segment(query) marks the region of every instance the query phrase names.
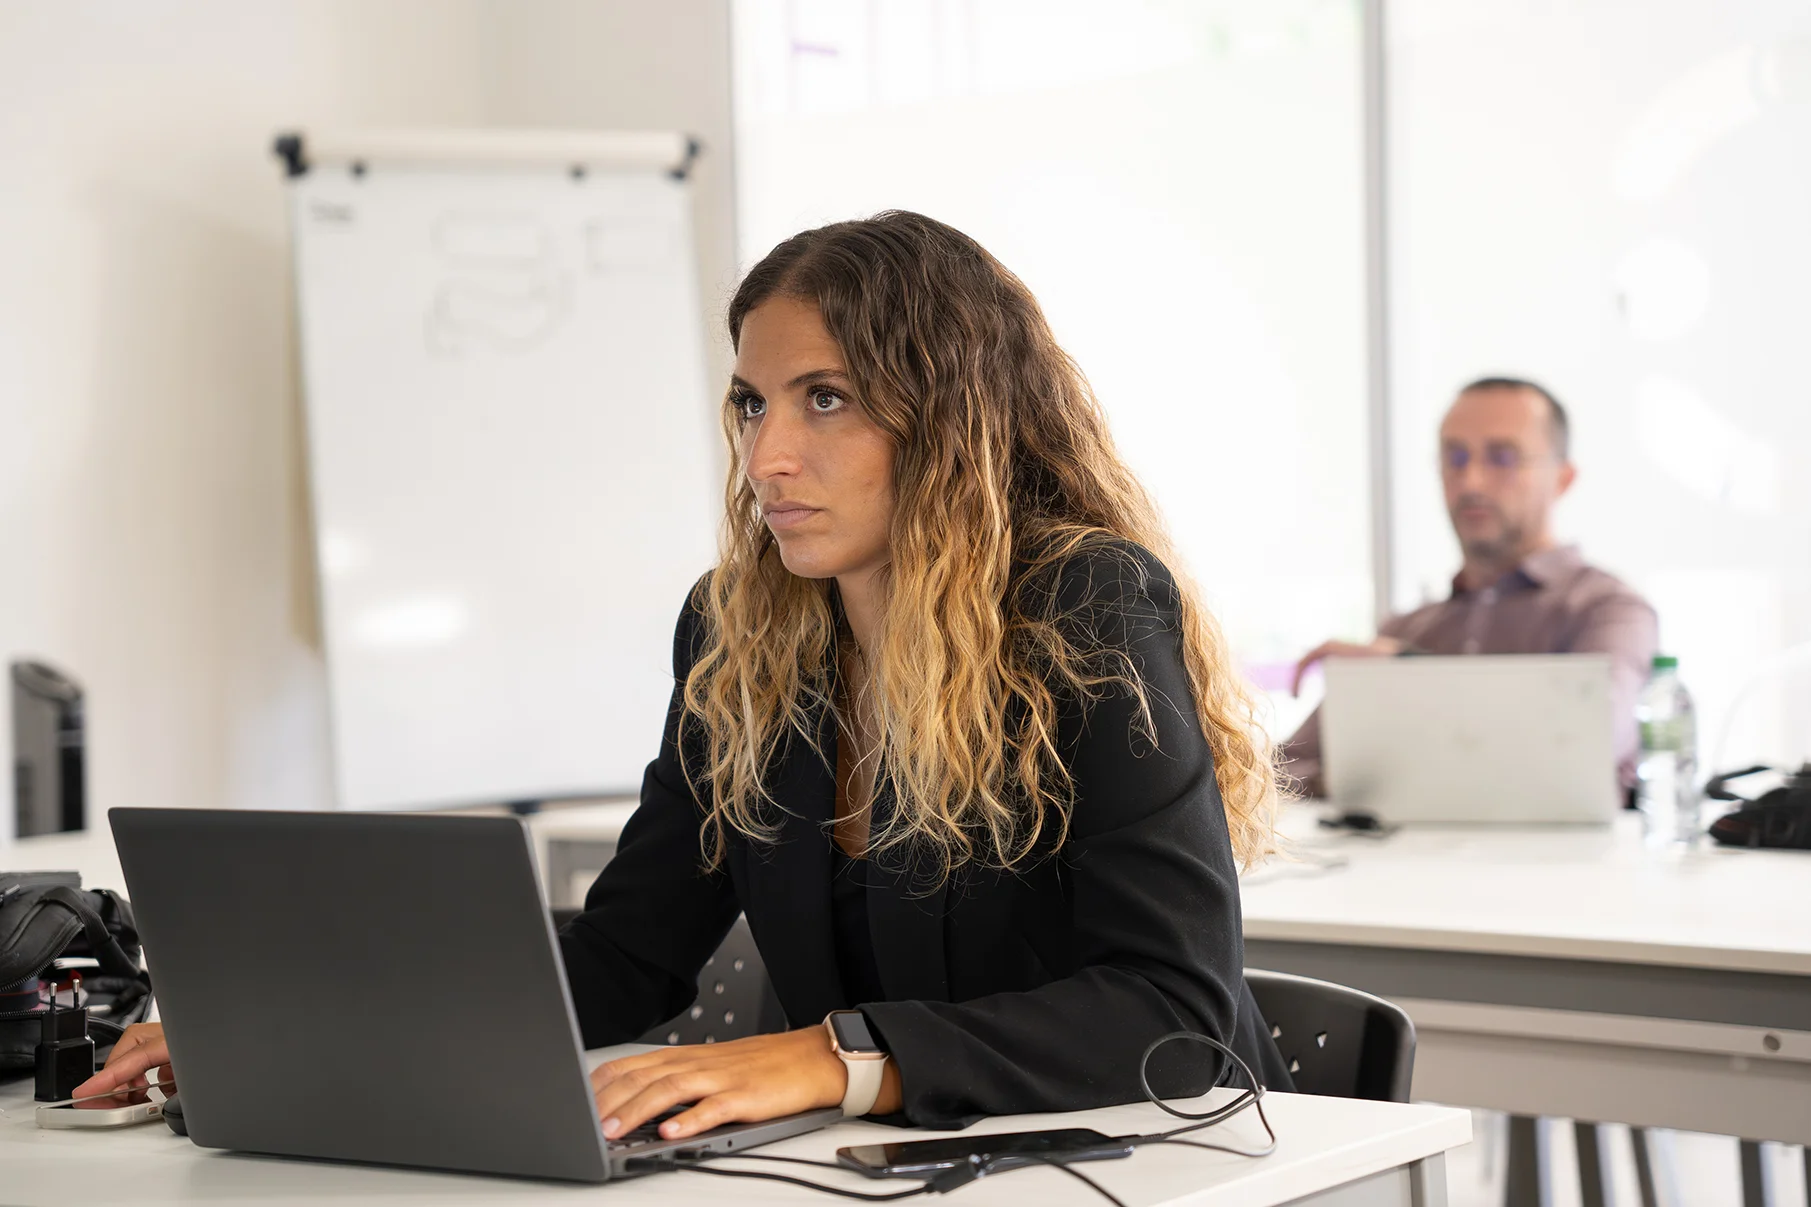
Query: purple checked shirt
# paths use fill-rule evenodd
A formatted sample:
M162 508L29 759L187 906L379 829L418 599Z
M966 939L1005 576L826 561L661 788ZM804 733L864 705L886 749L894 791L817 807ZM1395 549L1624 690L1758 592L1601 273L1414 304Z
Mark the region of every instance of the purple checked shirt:
M1451 598L1387 620L1379 634L1397 638L1418 652L1439 655L1550 653L1604 653L1611 656L1619 776L1625 788L1634 785L1639 742L1633 714L1635 701L1646 680L1657 643L1657 617L1652 607L1634 590L1610 574L1586 564L1575 546L1560 546L1537 552L1493 584L1480 590L1463 590L1455 577ZM1285 770L1309 796L1322 796L1320 718L1318 708L1280 750Z

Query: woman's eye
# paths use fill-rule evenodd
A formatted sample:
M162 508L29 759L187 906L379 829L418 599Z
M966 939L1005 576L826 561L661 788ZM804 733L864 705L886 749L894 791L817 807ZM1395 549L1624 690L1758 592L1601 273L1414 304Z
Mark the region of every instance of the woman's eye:
M736 400L736 407L744 419L750 419L758 417L764 414L766 404L764 399L752 395L744 395Z
M840 409L845 403L841 395L825 390L814 391L810 399L812 408L820 413L828 413Z

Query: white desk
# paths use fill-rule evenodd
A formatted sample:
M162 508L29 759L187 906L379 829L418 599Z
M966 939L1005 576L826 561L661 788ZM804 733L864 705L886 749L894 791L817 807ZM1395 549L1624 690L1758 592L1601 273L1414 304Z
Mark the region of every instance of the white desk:
M777 1184L674 1174L593 1188L230 1154L198 1148L158 1123L113 1132L49 1131L35 1127L29 1078L0 1085L0 1204L163 1204L204 1200L277 1204L321 1201L495 1204L604 1195L608 1204L700 1204L733 1201L826 1203L830 1197ZM1175 1146L1149 1148L1126 1161L1090 1163L1084 1171L1132 1205L1195 1204L1216 1207L1446 1207L1444 1152L1470 1140L1470 1116L1452 1109L1273 1094L1265 1105L1279 1136L1279 1152L1260 1161ZM91 887L123 887L111 841L104 834L35 838L0 851L0 862L11 870L74 868ZM982 1180L959 1191L963 1204L1020 1203L1033 1194L1053 1205L1105 1201L1058 1170L1031 1169ZM1004 1117L976 1125L975 1132L1066 1126L1093 1127L1110 1134L1159 1131L1181 1123L1144 1104L1057 1116ZM612 843L628 810L609 805L596 810L548 811L533 824L543 842ZM853 1121L763 1151L829 1160L840 1145L931 1136ZM1255 1116L1248 1113L1200 1138L1254 1147L1263 1140ZM860 1189L886 1189L852 1175L806 1170Z
M1416 1097L1537 1115L1675 1128L1802 1144L1811 1142L1811 856L1707 847L1682 854L1655 854L1642 848L1635 817L1621 818L1612 830L1407 830L1385 839L1320 836L1300 809L1286 822L1306 860L1341 859L1344 867L1274 864L1250 876L1243 888L1247 964L1349 983L1399 1002L1415 1019L1419 1039L1414 1088Z
M1632 816L1610 830L1409 830L1383 840L1322 835L1305 808L1291 810L1284 823L1306 860L1340 859L1340 868L1276 861L1248 877L1243 888L1247 963L1356 985L1404 1004L1420 1032L1414 1091L1418 1097L1512 1112L1675 1128L1803 1144L1811 1141L1811 855L1705 848L1678 856L1644 850ZM630 806L547 810L532 820L549 872L593 863L613 844ZM27 839L0 853L8 868L75 867L94 886L122 886L111 842L103 835Z
M470 1205L595 1201L621 1207L649 1204L679 1207L737 1201L822 1204L838 1201L824 1194L777 1184L673 1173L600 1186L577 1186L232 1154L199 1148L157 1123L113 1131L52 1131L35 1127L28 1081L0 1085L0 1197L7 1207L128 1204L138 1207L206 1201L274 1205L298 1203L454 1203ZM1272 1094L1264 1103L1280 1140L1277 1154L1258 1160L1175 1146L1150 1147L1123 1161L1088 1163L1083 1170L1134 1207L1278 1207L1446 1207L1444 1152L1470 1140L1470 1116L1449 1108ZM973 1207L1039 1201L1051 1207L1084 1206L1105 1201L1058 1169L1030 1169L983 1179L957 1192L954 1201ZM1093 1127L1110 1134L1154 1131L1179 1122L1144 1104L1061 1115L1000 1118L975 1125L975 1133L1061 1126ZM832 1160L837 1146L933 1136L853 1121L762 1149L769 1153ZM906 1183L876 1184L849 1173L743 1162L735 1167L768 1169L870 1191L904 1188ZM1245 1146L1262 1143L1263 1131L1249 1112L1201 1137Z

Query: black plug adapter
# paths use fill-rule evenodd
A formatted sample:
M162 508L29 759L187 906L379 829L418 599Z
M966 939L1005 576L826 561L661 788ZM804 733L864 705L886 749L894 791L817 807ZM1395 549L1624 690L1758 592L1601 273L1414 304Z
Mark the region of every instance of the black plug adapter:
M43 1102L63 1101L71 1098L76 1087L95 1073L95 1044L87 1033L88 1011L81 1004L80 978L73 981L72 1009L59 1012L56 1008L56 982L52 980L49 1005L41 1018L41 1038L35 1050L36 1070L35 1100Z

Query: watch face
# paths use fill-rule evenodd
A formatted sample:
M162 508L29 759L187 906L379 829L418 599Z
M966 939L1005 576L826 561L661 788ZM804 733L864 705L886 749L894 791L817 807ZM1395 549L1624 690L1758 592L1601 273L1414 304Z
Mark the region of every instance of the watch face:
M851 1054L867 1052L884 1052L873 1036L863 1013L857 1011L835 1012L830 1016L838 1047Z

